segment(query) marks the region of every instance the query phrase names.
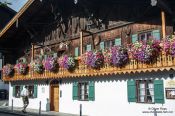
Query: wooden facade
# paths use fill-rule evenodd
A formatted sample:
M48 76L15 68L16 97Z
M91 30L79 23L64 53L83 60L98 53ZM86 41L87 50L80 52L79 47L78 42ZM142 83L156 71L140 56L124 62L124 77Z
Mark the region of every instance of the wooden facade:
M5 34L1 35L2 39L7 40L0 43L5 47L13 47L17 46L18 51L17 54L13 53L15 57L14 63L19 57L23 56L27 57L28 62L30 62L31 58L35 58L41 49L49 48L55 52L60 56L64 54L74 55L75 51L75 47L81 47L80 40L80 32L83 31L83 40L82 44L83 48L88 44L91 44L93 49L100 49L99 43L103 42L117 38L121 38L121 44L125 46L132 43L132 34L138 34L149 31L158 30L162 32L161 8L157 7L152 7L149 2L136 1L130 4L129 0L123 0L126 2L122 2L122 0L114 1L116 0L109 0L109 2L96 0L86 1L88 0L81 0L77 3L73 3L70 0L66 1L62 0L56 1L51 0L50 2L44 0L43 2L36 1L32 1L31 4L25 12L21 11L23 14L22 16L17 18L22 20L18 28L13 32L11 32L11 28L14 28L14 23L11 27ZM39 79L58 78L71 77L92 76L113 74L130 73L150 71L165 70L169 70L174 69L175 63L174 58L167 56L163 53L162 53L155 63L147 65L143 63L138 62L132 59L130 61L125 67L121 68L117 68L106 65L99 70L90 69L86 65L82 66L80 62L78 67L75 71L71 73L64 69L60 69L58 73L53 73L45 71L43 74L36 74L30 69L27 75L18 75L15 73L14 78L4 77L4 81L31 80ZM166 35L169 35L173 33L173 21L170 19L174 16L168 13L166 23ZM66 48L60 48L61 44L69 46ZM12 44L8 42L12 39ZM33 44L34 49L33 50L31 44ZM170 7L173 12L175 10ZM161 39L163 36L161 32ZM96 4L100 4L97 7ZM83 53L86 51L83 49ZM4 61L7 63L9 61ZM39 10L40 12L36 12ZM10 33L11 35L7 35Z

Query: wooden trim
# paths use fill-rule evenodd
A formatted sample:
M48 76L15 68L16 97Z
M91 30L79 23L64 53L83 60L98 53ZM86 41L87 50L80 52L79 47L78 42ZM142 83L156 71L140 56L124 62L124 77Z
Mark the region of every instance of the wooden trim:
M27 9L34 1L35 0L28 0L28 1L20 10L9 22L2 30L0 33L0 37L4 36L2 35L5 34L6 31L15 23L18 19Z
M80 35L80 57L83 53L83 32L81 30Z
M163 11L161 11L161 15L162 25L162 33L164 40L166 36L166 23L165 12Z

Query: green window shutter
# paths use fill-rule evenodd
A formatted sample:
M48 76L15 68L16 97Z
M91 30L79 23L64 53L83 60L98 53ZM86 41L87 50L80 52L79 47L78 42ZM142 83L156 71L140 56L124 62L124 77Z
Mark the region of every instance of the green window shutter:
M15 97L16 90L15 87L17 86L13 86L13 97Z
M116 38L115 41L115 45L120 46L121 44L121 38Z
M154 80L154 97L155 103L162 103L163 105L164 101L164 91L163 80Z
M3 59L0 59L0 70L2 70L3 64Z
M57 58L57 53L54 53L53 56L55 58Z
M20 89L20 96L21 94L22 89L23 91L23 86L21 84Z
M89 82L89 99L90 101L94 101L95 99L95 93L94 82Z
M134 80L128 80L127 83L127 88L128 98L128 102L136 102L136 84Z
M86 51L91 51L91 45L90 44L86 46Z
M23 86L21 84L20 89L20 93L23 89Z
M100 42L100 49L103 50L104 50L104 42Z
M138 39L138 34L134 34L133 36L132 34L132 43L135 43Z
M47 55L44 55L44 59L46 60L47 59Z
M37 94L38 88L37 90L38 86L36 85L34 85L34 98L37 98Z
M79 83L75 82L73 84L73 97L72 95L73 99L74 100L78 100L78 84Z
M76 57L79 56L79 47L76 47L75 50L75 55Z
M152 33L153 33L153 37L157 40L160 40L160 30L153 30Z

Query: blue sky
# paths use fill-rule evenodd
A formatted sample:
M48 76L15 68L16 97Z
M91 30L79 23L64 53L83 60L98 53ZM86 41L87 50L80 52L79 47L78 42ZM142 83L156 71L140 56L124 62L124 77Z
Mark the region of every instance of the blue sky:
M20 9L28 0L0 0L0 2L2 2L6 1L10 3L12 4L7 6L9 6L9 7L18 12Z

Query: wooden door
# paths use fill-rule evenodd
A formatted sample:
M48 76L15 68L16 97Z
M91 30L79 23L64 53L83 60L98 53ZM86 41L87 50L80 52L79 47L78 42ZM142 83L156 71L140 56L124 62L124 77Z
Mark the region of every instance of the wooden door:
M50 86L51 88L51 97L50 95L51 99L51 103L50 106L51 104L50 108L52 108L49 110L53 111L57 111L58 113L59 109L59 86L57 85L52 85Z

